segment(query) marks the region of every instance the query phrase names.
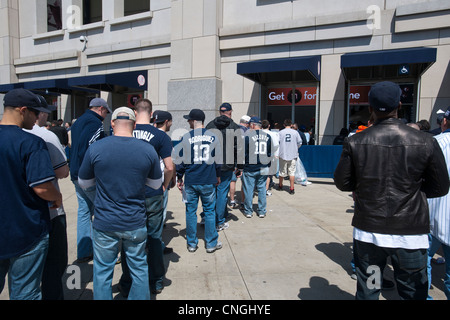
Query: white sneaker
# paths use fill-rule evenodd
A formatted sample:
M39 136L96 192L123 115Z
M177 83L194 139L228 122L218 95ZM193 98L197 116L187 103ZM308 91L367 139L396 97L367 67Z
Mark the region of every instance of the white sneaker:
M272 194L268 189L266 192L266 196L271 196Z
M304 186L311 185L312 183L306 180L306 181L301 182L301 185Z

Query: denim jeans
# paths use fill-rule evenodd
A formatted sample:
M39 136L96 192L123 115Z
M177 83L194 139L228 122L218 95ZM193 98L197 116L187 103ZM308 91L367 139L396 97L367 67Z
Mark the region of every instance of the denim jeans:
M86 190L84 190L79 186L78 181L73 181L78 201L77 226L77 258L79 259L87 257L92 256L93 252L92 245L92 218L94 214L94 202L96 190L96 187L94 186Z
M244 212L247 216L249 214L251 215L253 211L252 206L253 194L255 187L255 185L258 192L258 205L257 214L260 216L264 216L267 210L266 207L266 187L267 175L261 174L260 170L252 172L248 172L244 171L242 178L243 182L243 189L245 197L244 204Z
M64 275L68 262L68 250L66 215L61 215L51 219L51 230L49 236L49 247L42 278L42 300L64 300L62 278Z
M149 280L150 288L151 292L162 289L163 287L163 280L165 273L165 268L163 254L163 244L161 239L164 221L163 220L163 213L164 209L163 205L164 201L163 195L159 195L150 198L146 198L147 228L147 257ZM126 253L122 247L121 255L122 275L119 283L126 294L130 289L132 281L126 258Z
M212 248L217 245L218 235L215 222L216 186L211 184L212 185L187 185L185 186L187 202L186 203L186 229L187 245L191 247L197 247L198 243L197 230L197 211L199 198L200 200L201 198L205 220L205 238L206 248Z
M112 284L113 274L119 251L119 243L122 242L122 247L126 253L127 264L129 266L132 282L128 298L130 300L149 300L150 296L147 260L145 250L147 235L147 227L131 231L104 232L93 228L93 239L94 259L93 276L94 300L112 300Z
M31 250L25 253L20 256L8 259L0 260L0 294L4 289L6 273L8 276L9 296L11 300L41 300L42 296L41 291L41 282L44 265L48 249L49 241L49 237L46 233Z
M383 278L383 271L386 265L387 257L391 256L392 265L394 269L394 276L397 286L398 292L401 298L415 300L425 300L427 297L428 284L427 269L427 249L422 249L384 248L370 243L354 240L354 260L356 268L357 280L357 288L356 299L361 300L375 300L379 299Z
M428 250L428 263L427 267L428 273L429 286L431 285L432 277L431 271L432 269L431 264L431 260L439 248L442 246L446 266L445 270L444 283L444 292L448 300L450 300L450 246L443 244L436 238L430 234L429 236L430 242L430 246ZM428 295L428 299L432 300L432 297Z
M224 223L227 215L227 205L228 193L230 189L230 183L232 179L233 175L233 171L221 171L221 181L217 188L216 209L215 207L216 215L216 225L218 226Z

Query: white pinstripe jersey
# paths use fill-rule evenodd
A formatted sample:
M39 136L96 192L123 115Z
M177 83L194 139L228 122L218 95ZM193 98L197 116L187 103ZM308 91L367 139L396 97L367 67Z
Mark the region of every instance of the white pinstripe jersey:
M442 243L446 245L450 245L450 193L442 197L429 199L428 200L430 215L430 230L431 234L435 237ZM447 167L447 172L442 174L450 175L450 132L449 130L435 137L439 144L443 152L446 161Z

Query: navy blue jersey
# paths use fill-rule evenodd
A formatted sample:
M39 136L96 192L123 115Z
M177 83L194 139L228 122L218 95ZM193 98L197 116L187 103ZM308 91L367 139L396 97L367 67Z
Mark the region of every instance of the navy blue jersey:
M271 162L272 156L271 152L272 148L272 140L270 135L265 132L261 130L247 130L245 134L245 160L244 171L253 172L269 166Z
M72 182L78 180L78 172L84 158L87 148L96 141L105 137L105 134L103 124L103 118L99 115L91 110L87 110L71 127L71 140L70 173Z
M161 161L161 169L163 172L164 166L162 160L166 158L171 156L173 147L172 146L172 142L169 136L164 132L153 126L149 124L136 124L136 127L133 133L134 137L147 142L153 146ZM162 184L161 187L157 190L147 187L146 190L146 196L147 198L163 194Z
M145 197L145 185L158 189L161 184L161 169L158 155L151 145L132 137L111 136L97 142L89 147L79 171L79 185L85 188L96 184L96 194L93 227L101 231L131 231L145 226L146 220Z
M209 131L203 128L199 129L195 129L184 135L181 141L176 147L174 151L174 161L176 164L178 178L184 176L184 185L202 185L217 184L217 177L220 177L221 165L216 163L215 157L218 149L221 152L221 147L219 141L216 136Z
M0 166L1 170L0 179L0 202L1 206L0 215L0 260L19 256L28 251L48 232L50 218L48 202L37 196L32 188L53 180L55 176L46 144L42 139L32 134L25 132L17 126L0 125Z

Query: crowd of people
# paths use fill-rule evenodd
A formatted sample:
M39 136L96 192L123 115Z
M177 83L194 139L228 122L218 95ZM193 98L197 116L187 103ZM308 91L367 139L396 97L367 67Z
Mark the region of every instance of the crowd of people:
M170 189L177 189L182 192L186 219L186 245L188 252L195 253L199 247L197 228L199 210L204 231L204 248L210 255L223 247L218 234L229 227L228 199L234 208L239 207L236 195L236 181L241 180L241 211L246 218L252 218L254 211L259 218L267 216L267 199L274 184L279 192L284 190L284 179L289 181L288 194L295 195L295 184L310 185L305 173L297 180L297 169L304 167L299 157L299 148L312 139L306 130L286 119L281 130L271 130L270 122L255 116L244 115L238 124L232 120L232 104L224 103L219 106L219 116L207 122L203 110L194 109L184 116L190 129L175 146L168 134L174 121L168 111L154 110L150 99L137 100L133 108L119 107L113 111L103 98L92 99L86 112L66 128L48 130L44 128L51 110L44 98L24 89L15 89L6 94L4 100L5 111L0 126L0 144L1 164L7 174L2 176L0 195L3 206L0 238L0 293L8 273L10 299L64 300L62 280L68 262L67 225L58 180L70 176L77 196L77 263L93 262L94 300L112 300L112 277L116 263L121 263L122 273L118 287L122 295L131 300L149 299L151 294L162 293L165 273L164 254L173 251L165 245L162 237ZM369 95L371 118L368 124L342 139L343 152L333 179L340 190L353 192L355 202L354 229L354 261L357 284L356 299L377 299L380 287L366 285L372 277L370 269L374 265L383 271L387 257L391 257L400 295L408 299L425 299L430 285L430 261L439 247L443 247L447 263L445 293L450 299L450 242L448 204L450 153L450 107L441 117L442 134L435 137L407 126L396 118L401 105L398 86L387 81L373 86ZM111 113L112 135L105 134L103 120ZM253 211L253 197L257 193L257 207ZM70 147L70 162L64 147Z

